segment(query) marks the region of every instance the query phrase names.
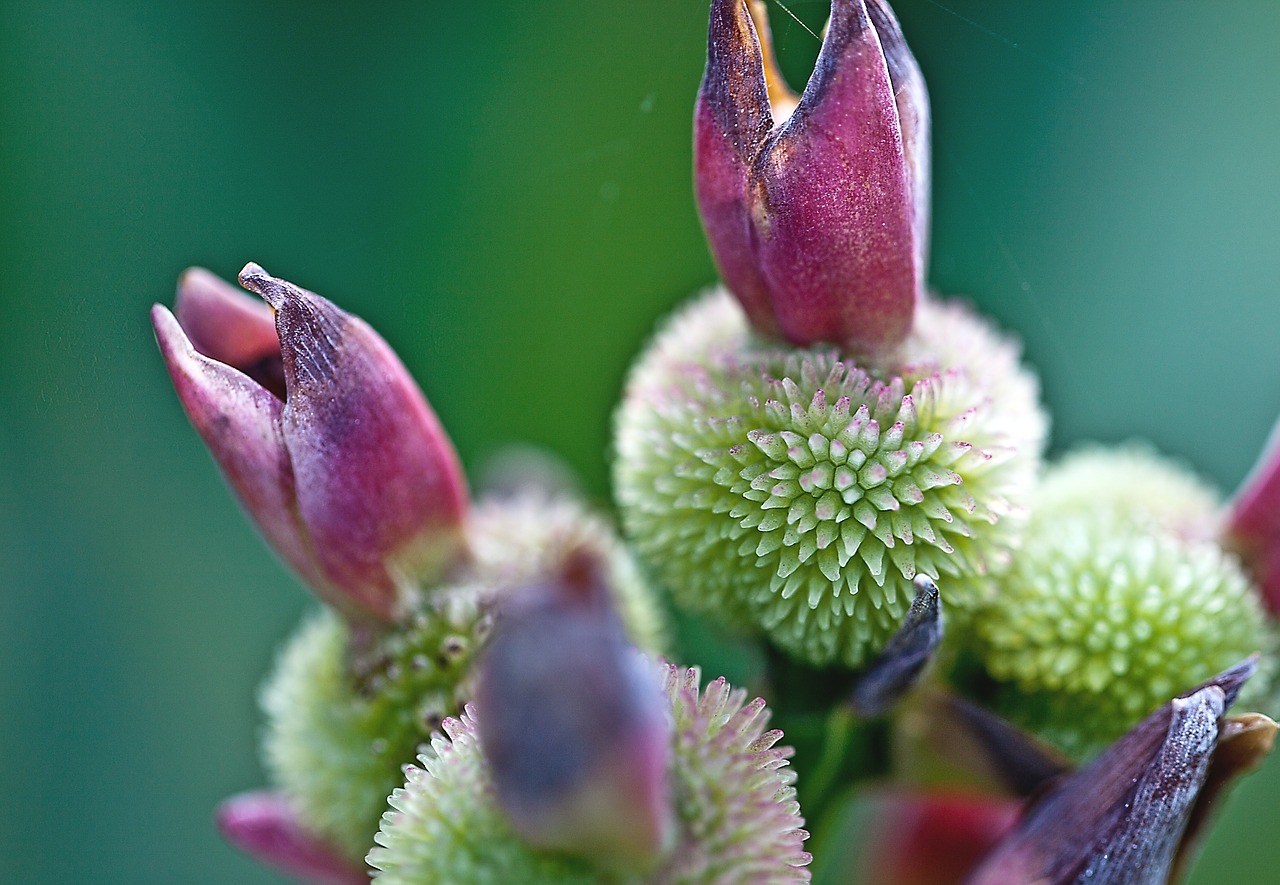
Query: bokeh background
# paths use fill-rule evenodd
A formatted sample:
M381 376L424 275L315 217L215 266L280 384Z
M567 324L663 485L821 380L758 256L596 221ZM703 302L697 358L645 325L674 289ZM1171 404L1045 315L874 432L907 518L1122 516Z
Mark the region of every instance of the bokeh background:
M280 881L220 844L209 818L220 797L257 784L255 689L281 639L311 602L249 528L180 411L152 341L146 308L170 300L177 273L195 263L232 278L247 259L332 297L382 330L420 380L472 469L503 443L534 441L566 458L594 497L607 501L607 426L626 364L662 313L714 278L690 196L690 114L704 55L706 0L652 0L642 3L337 3L0 0L0 881L34 883L263 883ZM1022 335L1055 413L1054 446L1144 436L1230 490L1244 475L1280 409L1280 113L1280 5L1270 0L1032 3L1025 0L899 0L897 9L931 86L935 117L933 285L966 295ZM1280 760L1237 791L1200 861L1194 881L1208 884L1280 868ZM815 38L775 9L785 64L799 83L818 48ZM824 2L794 0L790 8L816 29L826 15Z

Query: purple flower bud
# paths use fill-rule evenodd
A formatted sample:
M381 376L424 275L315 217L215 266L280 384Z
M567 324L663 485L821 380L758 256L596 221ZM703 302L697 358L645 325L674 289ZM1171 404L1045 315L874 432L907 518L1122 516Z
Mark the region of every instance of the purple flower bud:
M459 547L468 498L457 455L432 410L395 354L369 326L317 295L267 275L253 263L241 271L240 282L268 302L269 311L203 270L189 270L180 282L175 316L158 304L151 311L157 339L182 405L249 513L275 549L328 602L353 619L392 619L399 608L401 590L416 581L433 578Z
M675 821L668 781L671 728L665 700L646 659L628 642L606 586L600 563L584 552L569 558L561 574L546 582L525 587L503 609L483 661L476 693L480 742L491 769L498 802L516 831L532 845L588 857L611 866L646 867L659 859L675 837Z
M317 885L367 885L370 876L366 869L347 860L325 843L301 829L283 798L271 792L253 792L238 795L226 800L217 811L217 825L224 838L231 844L251 857L289 876Z
M1210 761L1222 735L1222 716L1257 665L1253 657L1156 710L1085 768L1062 780L1029 808L1016 830L990 854L968 884L979 885L1016 882L1069 883L1079 882L1165 885L1178 858L1182 839L1210 770Z
M786 88L773 60L762 1L712 0L707 65L695 111L695 185L701 215L713 253L726 284L736 294L757 331L802 345L825 341L875 356L890 351L906 337L924 278L929 208L928 101L923 79L890 8L883 0L833 0L831 20L812 76L798 101Z
M1280 424L1277 424L1257 463L1236 494L1228 509L1226 540L1239 554L1262 590L1263 601L1272 616L1280 616Z

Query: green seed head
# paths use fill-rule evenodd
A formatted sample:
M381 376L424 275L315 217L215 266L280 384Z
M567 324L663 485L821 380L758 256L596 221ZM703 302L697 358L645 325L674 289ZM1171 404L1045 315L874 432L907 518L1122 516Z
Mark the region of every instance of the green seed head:
M1113 452L1093 451L1069 458L1046 474L1025 542L989 607L975 618L982 658L989 673L1002 684L997 704L1001 712L1081 758L1092 755L1161 703L1256 651L1268 650L1271 642L1257 594L1234 557L1192 528L1211 525L1217 501L1194 477L1142 450L1130 449Z
M385 885L407 885L427 882L510 883L573 885L591 883L678 885L747 882L769 885L809 881L809 855L802 850L805 838L788 761L790 749L774 747L782 733L765 730L769 714L760 700L745 704L746 695L718 679L699 692L699 672L662 665L655 669L655 678L663 680L674 724L672 775L680 834L673 851L656 871L640 874L605 872L583 861L532 849L521 842L500 811L477 736L474 709L448 721L420 758L423 767L408 767L406 784L391 795L391 805L368 859Z
M452 582L423 594L412 616L378 638L370 648L354 652L345 622L327 612L307 620L282 653L261 697L267 723L263 753L270 780L288 798L303 825L357 860L369 850L388 796L403 780L401 769L446 717L458 715L474 693L474 661L491 628L494 606L518 585L558 568L567 552L591 550L606 564L619 611L633 641L646 650L657 651L662 639L659 613L628 555L606 525L569 500L518 498L480 504L472 513L468 532L472 561Z
M897 629L913 598L912 580L918 571L936 579L953 611L975 604L985 592L986 577L1006 564L1025 520L1022 506L1033 485L1046 428L1035 380L1019 366L1017 347L963 307L924 301L917 328L894 366L871 373L822 348L800 350L752 339L741 311L722 290L695 300L669 322L634 369L616 423L615 487L626 530L646 563L682 604L741 627L763 631L781 648L811 663L860 666Z

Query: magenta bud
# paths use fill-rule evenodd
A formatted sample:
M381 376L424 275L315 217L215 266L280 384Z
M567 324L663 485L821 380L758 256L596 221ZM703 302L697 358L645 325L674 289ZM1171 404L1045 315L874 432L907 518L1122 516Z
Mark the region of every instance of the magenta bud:
M928 99L922 76L889 6L881 0L833 0L831 18L814 71L798 101L787 89L774 63L763 3L752 0L712 0L707 65L695 112L695 189L707 238L724 281L739 299L757 331L802 345L828 341L871 356L889 352L907 336L925 273L929 203Z
M1228 508L1225 539L1239 554L1261 589L1264 603L1273 617L1280 616L1280 424L1277 424L1257 463L1242 484Z
M300 881L317 885L365 885L370 881L368 871L344 858L326 843L301 829L284 799L279 795L266 791L240 794L223 802L216 814L218 828L227 842L256 860Z
M157 339L182 405L249 513L275 549L327 601L351 618L389 620L397 614L402 590L418 581L433 579L459 548L468 498L457 455L429 405L395 354L369 326L321 297L268 275L253 263L241 271L241 283L268 302L262 306L201 269L190 269L180 281L175 315L157 304L151 312Z
M1256 655L1157 709L1088 766L1067 777L1031 805L1014 831L994 849L968 881L970 885L994 885L1013 882L1061 883L1088 882L1165 885L1179 860L1183 839L1200 794L1209 778L1211 760L1223 734L1223 715L1256 667Z
M668 781L671 725L661 686L650 663L628 642L606 586L601 564L585 552L571 556L559 575L520 590L503 609L480 667L476 698L480 742L491 769L498 802L515 830L528 842L541 848L570 852L613 867L647 867L662 857L674 838L674 814Z

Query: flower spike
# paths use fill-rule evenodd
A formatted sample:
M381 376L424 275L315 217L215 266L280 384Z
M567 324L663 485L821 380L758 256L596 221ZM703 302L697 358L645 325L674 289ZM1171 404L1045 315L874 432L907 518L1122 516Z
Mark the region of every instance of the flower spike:
M701 216L720 271L759 332L806 346L823 340L875 356L889 353L907 336L923 281L928 219L928 105L923 80L889 7L878 0L836 0L815 70L793 111L774 64L767 36L759 37L755 21L764 24L763 8L736 0L713 0L710 19L707 66L695 112L695 183Z
M400 608L402 591L418 579L433 578L458 549L468 495L455 451L431 409L395 354L369 326L321 297L267 274L253 263L241 271L241 284L262 296L272 309L268 313L203 270L189 270L180 283L176 316L158 305L151 313L160 347L182 404L248 511L271 544L323 598L352 619L390 620Z

